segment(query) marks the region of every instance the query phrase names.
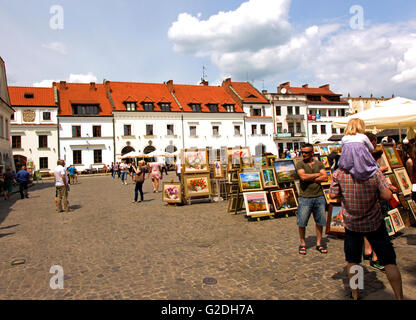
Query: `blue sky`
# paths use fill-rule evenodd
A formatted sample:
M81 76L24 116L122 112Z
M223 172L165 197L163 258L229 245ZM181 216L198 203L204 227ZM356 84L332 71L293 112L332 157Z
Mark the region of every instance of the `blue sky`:
M307 83L316 86L328 83L336 93L368 96L372 93L379 96L400 95L415 99L416 70L416 2L400 0L393 1L265 0L228 1L206 0L140 1L128 0L117 1L43 0L30 1L16 0L0 0L0 54L6 62L9 85L47 85L47 80L88 81L102 82L103 78L116 81L161 82L172 79L175 83L196 84L202 76L202 65L206 67L207 80L212 84L218 84L226 77L241 81L249 80L259 89L275 91L278 84L288 81L297 86ZM50 7L57 4L63 7L64 27L61 31L50 28ZM354 4L363 7L364 19L363 30L352 30L350 9Z

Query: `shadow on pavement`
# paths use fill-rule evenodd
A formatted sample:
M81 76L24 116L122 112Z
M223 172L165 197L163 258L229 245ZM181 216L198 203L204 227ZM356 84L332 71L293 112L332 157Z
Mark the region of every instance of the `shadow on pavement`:
M11 233L0 234L0 238L7 237L5 236L16 234L14 233L15 232Z

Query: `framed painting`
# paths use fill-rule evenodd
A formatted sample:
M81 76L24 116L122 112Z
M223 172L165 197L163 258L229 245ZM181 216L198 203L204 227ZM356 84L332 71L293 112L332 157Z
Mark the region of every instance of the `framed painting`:
M399 154L396 148L393 144L382 144L382 148L391 169L394 169L399 167L403 167L403 164Z
M416 205L414 201L415 200L410 199L408 200L407 201L408 205L413 217L413 218L416 223Z
M209 174L200 174L198 175L184 175L184 182L185 196L188 198L203 196L207 196L211 195L211 189L210 178Z
M236 182L238 182L238 174L236 170L234 171L229 171L227 174L227 178L229 183Z
M181 184L180 182L173 182L167 183L169 182L164 182L162 188L162 201L169 203L182 203L182 199Z
M341 199L338 197L333 199L329 197L329 193L330 189L325 189L323 190L327 204L336 203L341 203Z
M397 188L398 191L396 192L401 192L401 189L396 177L394 173L388 175L386 175L386 178L388 182L396 188Z
M289 189L278 190L272 191L270 193L274 209L276 213L281 213L286 212L293 211L297 210L298 206L298 203L293 189L289 187Z
M246 211L247 216L260 215L265 214L269 214L270 212L269 206L267 198L267 195L265 191L261 191L263 192L248 192L243 194Z
M253 159L253 165L256 170L260 171L263 167L267 167L267 161L266 157L260 156L254 156Z
M328 147L329 146L321 146L319 147L320 151L319 154L322 156L328 155L329 154Z
M259 191L263 190L260 174L260 172L256 171L246 171L248 172L244 172L238 173L240 190L241 192L252 191Z
M385 174L391 174L393 172L388 161L386 156L384 152L384 150L380 158L377 162L380 167L380 168L385 167L387 167L387 170L382 173Z
M399 195L398 198L400 203L402 207L406 209L410 209L408 203L403 195Z
M405 225L397 208L393 209L388 212L388 216L391 218L392 224L396 233L405 228Z
M184 172L185 174L190 173L202 173L209 172L208 154L207 149L185 149L184 152Z
M385 217L384 219L387 231L389 236L391 236L395 234L395 231L390 217L388 216L389 217Z
M264 188L267 188L278 187L278 184L275 172L273 167L268 167L270 168L265 168L261 169L261 174Z
M267 157L266 155L267 166L272 167L274 162L277 158L277 156L275 155L268 155Z
M341 236L345 235L345 230L344 223L342 215L342 209L341 205L335 204L330 204L328 210L327 217L326 234L332 235Z
M288 160L283 160L275 161L274 164L275 171L277 179L279 183L290 182L295 180L299 178L293 161L292 159L286 159Z
M237 200L237 196L236 195L232 195L229 200L228 208L227 212L231 213L235 213L236 209L237 211L241 211L243 208L244 200L242 196L240 195Z
M407 196L412 194L412 184L405 168L403 167L394 169L393 170L396 177L401 190L404 196Z
M314 154L320 154L320 147L318 146L314 146L313 149Z
M229 184L229 190L228 188L229 192L227 193L232 194L236 194L239 190L239 185L236 183L231 183L233 184Z
M243 168L251 168L252 166L250 151L251 150L247 147L236 147L232 148L228 148L227 151L227 168L229 169L242 167Z
M224 177L224 175L222 166L221 161L214 161L213 166L213 177L217 179L225 178Z
M327 156L320 156L320 160L323 164L326 169L329 169L331 167Z
M295 188L298 195L299 195L301 190L300 189L300 180L295 180L294 183Z
M330 185L332 181L332 174L331 170L326 170L326 173L328 177L328 181L326 182L321 182L321 185Z

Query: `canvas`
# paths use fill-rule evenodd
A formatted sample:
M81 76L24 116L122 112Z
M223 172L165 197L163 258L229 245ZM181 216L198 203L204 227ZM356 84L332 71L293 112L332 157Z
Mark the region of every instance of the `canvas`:
M392 224L392 222L390 217L386 217L384 218L387 231L389 236L391 236L395 234L394 228Z
M247 172L242 172L238 174L239 176L239 182L240 190L241 192L250 191L258 191L263 190L260 174L260 172L256 171L249 171Z
M270 193L274 209L276 213L281 213L286 212L293 211L297 210L298 206L298 203L294 191L291 187L290 189L287 189L271 191Z
M389 168L387 170L382 173L385 174L391 174L393 172L388 161L386 156L383 150L383 153L379 160L376 162L378 163L380 167L385 167Z
M394 229L396 233L405 228L405 225L402 219L398 209L396 208L397 209L390 210L388 213L388 214L391 219Z
M213 168L213 177L217 179L225 178L224 177L224 175L222 167L221 161L214 161Z
M279 183L290 182L295 180L299 178L298 177L296 169L293 160L289 159L285 160L283 160L275 161L274 164L275 172Z
M269 167L271 168L267 168L261 169L262 174L263 184L264 188L267 188L278 187L278 184L274 169L275 168Z
M199 175L185 175L184 178L184 184L185 194L187 198L197 197L202 196L206 196L211 195L211 186L210 181L209 174L201 174Z
M227 167L229 170L233 168L240 168L238 167L247 168L252 167L251 157L250 153L250 149L247 147L237 147L233 148L228 148L227 151Z
M252 160L253 161L253 165L255 169L260 171L262 168L267 166L267 161L266 157L258 156L254 156Z
M268 155L270 156L266 156L267 166L273 166L274 161L276 161L277 157L278 156L272 155Z
M319 154L322 156L328 155L329 154L328 147L329 146L321 146L319 147L320 151Z
M327 156L322 156L321 155L320 160L323 164L326 169L329 169L331 167Z
M404 196L406 196L412 194L412 184L405 168L403 167L401 168L397 168L393 170L396 177L401 190Z
M327 218L326 234L333 235L345 235L345 230L344 223L341 211L342 209L341 205L330 204L328 209Z
M323 190L327 204L334 203L340 203L341 201L340 197L339 199L338 197L333 199L329 197L329 191L331 190L327 189L325 189Z
M184 152L184 173L202 173L209 172L208 155L207 150L205 149L185 149Z
M392 144L383 144L382 147L387 160L390 166L390 168L394 169L399 167L403 167L403 164L401 159L394 145Z
M181 203L182 201L181 183L179 182L174 183L176 182L167 183L169 182L164 182L162 188L162 201L164 201L168 203Z
M411 200L407 200L408 205L413 217L415 223L416 221L416 205L414 201L415 200L409 199Z
M262 191L263 192L248 192L243 194L244 198L245 206L247 215L249 216L266 214L270 213L266 192Z
M332 174L331 170L326 170L326 173L328 177L328 181L326 182L322 182L321 185L330 185L332 181Z

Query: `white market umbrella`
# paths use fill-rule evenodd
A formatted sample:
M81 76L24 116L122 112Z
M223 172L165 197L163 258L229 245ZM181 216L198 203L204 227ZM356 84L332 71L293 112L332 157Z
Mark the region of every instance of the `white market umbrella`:
M132 151L128 153L122 156L121 155L121 159L130 158L135 158L142 157L143 155L135 151Z

